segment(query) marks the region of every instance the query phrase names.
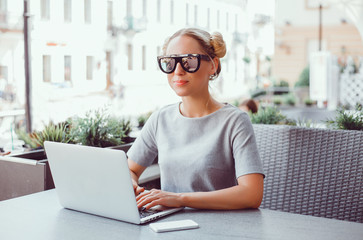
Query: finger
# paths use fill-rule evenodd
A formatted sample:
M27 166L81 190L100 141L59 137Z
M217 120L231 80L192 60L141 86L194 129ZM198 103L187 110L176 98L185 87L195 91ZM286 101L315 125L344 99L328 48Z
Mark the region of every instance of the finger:
M148 191L149 192L145 191L136 196L136 201L138 201L142 198L151 194L151 193L152 192Z
M145 209L148 210L153 207L159 205L163 205L161 204L162 200L160 199L156 199L158 200L155 200L146 205L145 204Z
M145 189L142 187L137 186L137 188L135 190L135 194L138 195L143 192L144 192Z
M145 196L144 196L137 201L137 204L138 208L139 208L151 203L153 201L158 200L158 197L149 195Z

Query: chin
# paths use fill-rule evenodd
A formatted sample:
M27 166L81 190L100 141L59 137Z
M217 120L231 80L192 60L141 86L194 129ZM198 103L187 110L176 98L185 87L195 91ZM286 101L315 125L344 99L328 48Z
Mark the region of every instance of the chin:
M189 94L189 92L184 89L176 88L172 88L173 90L176 94L177 95L180 97L188 96Z
M180 97L184 97L190 95L188 94L183 91L176 91L174 90L175 93Z

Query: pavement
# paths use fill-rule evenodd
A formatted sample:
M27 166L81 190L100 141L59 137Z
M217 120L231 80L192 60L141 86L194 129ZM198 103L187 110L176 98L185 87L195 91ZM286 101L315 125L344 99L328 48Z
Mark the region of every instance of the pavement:
M298 121L304 121L311 120L312 122L320 124L325 122L326 120L330 120L335 118L336 112L333 110L329 110L325 108L320 108L312 106L313 107L305 107L301 106L303 107L280 107L281 112L289 118Z

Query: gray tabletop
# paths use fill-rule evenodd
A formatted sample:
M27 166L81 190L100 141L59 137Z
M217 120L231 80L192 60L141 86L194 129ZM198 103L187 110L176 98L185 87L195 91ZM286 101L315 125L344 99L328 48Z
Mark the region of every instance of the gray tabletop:
M195 221L201 226L197 229L162 233L155 233L146 225L135 225L101 217L65 209L59 205L55 190L43 192L0 202L0 240L23 239L34 239L38 240L45 239L106 239L110 240L115 239L194 239L300 239L363 239L363 224L287 213L263 209L255 210L221 211L187 209L159 220L164 221L191 219Z

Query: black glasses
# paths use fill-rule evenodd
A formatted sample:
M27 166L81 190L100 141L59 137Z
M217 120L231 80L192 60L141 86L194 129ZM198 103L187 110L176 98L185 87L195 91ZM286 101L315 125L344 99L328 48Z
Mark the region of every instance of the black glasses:
M199 68L201 59L203 60L210 61L210 57L206 55L198 54L185 54L181 55L159 56L157 57L158 63L160 68L164 73L169 74L175 71L177 63L181 63L180 64L185 71L189 73L193 73L197 71Z

